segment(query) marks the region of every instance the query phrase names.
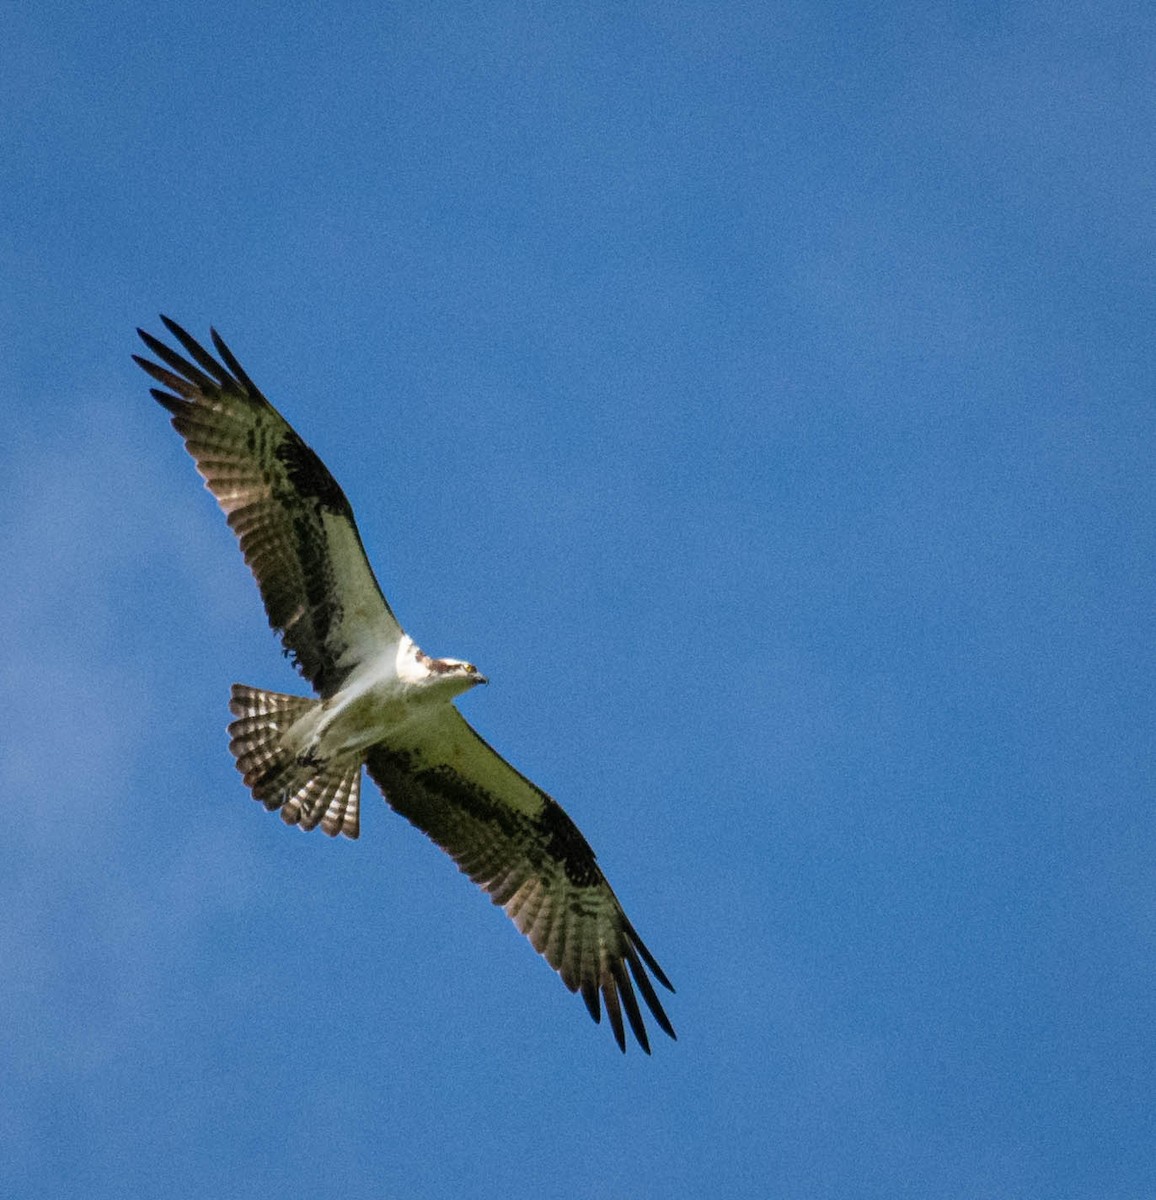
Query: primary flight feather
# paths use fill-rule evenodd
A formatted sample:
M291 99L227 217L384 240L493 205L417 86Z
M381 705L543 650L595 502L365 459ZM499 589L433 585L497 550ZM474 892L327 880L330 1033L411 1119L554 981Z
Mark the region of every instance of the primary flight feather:
M363 765L393 808L431 838L507 913L599 1022L604 1005L619 1048L625 1050L625 1019L644 1051L651 1050L635 987L663 1032L676 1036L649 977L674 990L623 911L583 835L555 801L514 769L477 734L453 705L454 697L486 680L470 662L426 656L404 632L392 612L369 565L348 499L322 462L257 389L214 329L211 333L218 360L175 322L161 318L184 355L142 330L137 333L159 362L134 355L135 361L162 387L150 391L165 409L234 531L260 590L269 620L298 669L318 693L314 700L234 684L231 701L230 748L253 796L292 825L357 838L361 773Z

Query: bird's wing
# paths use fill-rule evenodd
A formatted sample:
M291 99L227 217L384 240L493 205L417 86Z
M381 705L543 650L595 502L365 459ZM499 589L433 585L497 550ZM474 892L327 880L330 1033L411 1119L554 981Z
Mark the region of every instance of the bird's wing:
M188 358L141 330L137 333L160 363L134 355L138 364L165 389L152 388L152 395L167 409L207 485L225 513L258 584L270 622L296 666L322 696L332 694L359 661L401 637L401 631L369 566L348 499L322 462L256 388L215 330L211 334L220 362L171 319L161 318Z
M436 718L371 749L366 766L391 806L453 857L460 868L501 906L561 977L569 990L580 992L595 1022L600 1020L603 1002L620 1049L625 1049L623 1010L638 1042L648 1054L650 1047L632 980L661 1028L672 1038L676 1036L646 971L671 992L673 988L626 916L583 835L559 805L502 759L450 704Z

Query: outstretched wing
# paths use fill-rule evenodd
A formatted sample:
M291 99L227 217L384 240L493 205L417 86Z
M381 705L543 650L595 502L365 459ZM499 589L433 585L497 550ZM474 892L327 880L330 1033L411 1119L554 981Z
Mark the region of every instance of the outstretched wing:
M169 412L208 487L224 511L259 587L271 626L280 634L285 651L321 695L330 696L359 662L402 636L366 557L348 499L322 462L257 389L214 329L211 334L220 362L176 323L162 316L165 326L190 358L186 358L141 329L138 334L163 365L135 355L135 361L166 390L152 388L152 394Z
M676 1036L646 970L669 991L674 989L631 924L597 864L591 847L563 809L498 755L451 705L438 720L371 749L366 766L391 806L452 856L461 870L490 894L559 974L570 991L580 991L595 1022L600 1021L602 999L620 1049L625 1050L623 1011L641 1047L649 1054L649 1040L631 979L660 1027L672 1038Z

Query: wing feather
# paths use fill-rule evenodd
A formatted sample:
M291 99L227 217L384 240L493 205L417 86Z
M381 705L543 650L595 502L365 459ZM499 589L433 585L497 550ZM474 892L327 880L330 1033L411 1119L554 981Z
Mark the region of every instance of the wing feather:
M323 463L257 389L215 329L210 332L218 359L172 320L161 318L184 354L143 331L137 331L157 361L133 356L159 386L150 392L165 407L232 528L259 587L270 622L300 670L323 696L332 695L366 654L377 653L403 635L367 561L349 502ZM584 837L557 803L508 764L476 734L451 704L434 719L415 723L371 750L366 765L392 807L444 849L506 912L572 991L580 994L594 1022L601 1022L603 1006L619 1049L625 1050L627 1025L645 1053L650 1047L639 995L661 1030L676 1037L651 980L675 990L627 918ZM356 804L356 778L326 798L325 821L337 821L347 803Z
M556 802L517 772L478 736L456 709L448 706L435 725L425 724L370 750L366 766L391 806L452 856L461 870L488 893L495 904L501 906L572 991L579 992L596 1023L604 1005L617 1043L624 1051L626 1023L645 1052L651 1051L634 984L659 1027L674 1039L674 1031L645 969L667 990L675 990L627 918L582 834Z
M362 658L397 640L402 634L368 563L347 497L321 461L257 389L214 329L211 336L220 362L173 320L160 318L188 358L142 329L137 332L158 362L134 355L139 365L166 390L152 389L153 396L167 409L207 485L227 517L259 587L270 623L298 668L322 695L331 695Z

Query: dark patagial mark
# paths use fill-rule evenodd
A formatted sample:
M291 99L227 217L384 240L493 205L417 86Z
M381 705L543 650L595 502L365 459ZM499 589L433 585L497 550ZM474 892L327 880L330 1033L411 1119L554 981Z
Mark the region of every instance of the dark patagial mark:
M557 802L547 796L545 806L533 824L545 841L546 853L562 864L569 880L578 887L590 887L600 883L602 876L592 849L577 827Z
M275 452L276 458L282 463L289 479L300 496L315 500L320 508L348 519L352 523L354 519L351 505L339 485L316 453L292 429L288 429Z
M497 825L506 836L517 837L524 834L524 820L506 806L496 802L487 790L464 778L449 766L439 765L413 771L413 780L419 787L478 822Z
M413 782L433 797L459 810L477 822L495 825L507 836L519 840L528 860L540 871L555 863L560 864L571 884L583 888L597 886L603 879L593 851L575 824L554 800L539 790L544 808L536 818L529 819L497 801L484 789L466 779L445 764L415 770L412 763L404 763L396 756L380 747L378 752L382 757L391 759L390 766L401 773L412 772Z

